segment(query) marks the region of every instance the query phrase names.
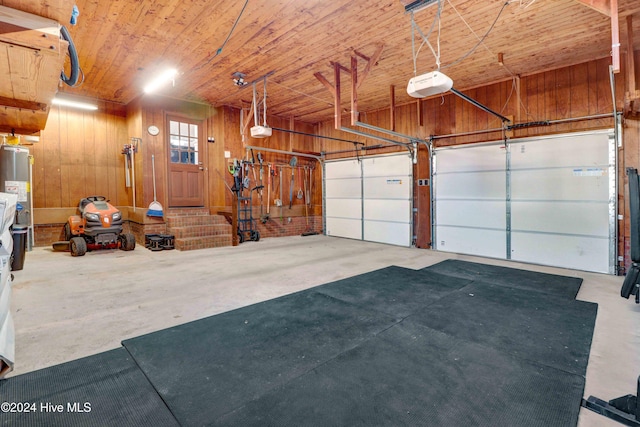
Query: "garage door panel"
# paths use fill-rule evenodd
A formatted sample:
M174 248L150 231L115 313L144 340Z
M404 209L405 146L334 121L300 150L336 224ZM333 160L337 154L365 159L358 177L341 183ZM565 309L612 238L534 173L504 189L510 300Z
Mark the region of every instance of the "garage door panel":
M500 170L505 168L505 150L500 145L495 144L470 147L444 149L437 151L437 173L461 172L495 170Z
M411 217L411 204L409 200L364 200L364 220L374 220L400 222L410 223Z
M362 159L365 177L385 176L394 175L402 175L407 176L412 174L412 165L411 158L405 154L404 155L382 156Z
M506 232L506 201L490 201L468 200L464 201L456 200L440 200L436 212L436 223L440 225L490 228L500 229Z
M608 171L604 168L601 176L586 176L583 168L578 171L571 169L548 169L544 170L512 171L511 178L512 200L518 200L529 199L538 200L542 199L547 200L609 200L609 180Z
M534 141L513 142L511 146L511 165L514 170L520 168L557 167L583 165L595 165L608 164L608 151L607 147L609 134L598 133L589 135L582 134L557 138L542 139Z
M441 226L437 226L436 231L438 250L442 251L491 257L504 259L506 256L505 252L506 244L506 235L505 231Z
M329 162L325 163L325 174L328 179L341 178L355 178L360 179L361 175L361 170L359 162L356 160L343 160L345 161Z
M368 177L364 179L364 195L365 199L371 198L378 199L382 198L393 199L409 199L411 194L411 188L412 182L410 176L402 176L398 175L391 177Z
M598 203L552 202L548 201L530 202L514 202L512 204L512 231L527 231L557 233L574 234L589 236L598 236L602 238L608 238L607 230L604 230L602 224L608 224L609 218L609 204ZM580 211L580 215L575 214Z
M362 191L360 179L330 179L325 181L325 190L327 195L331 195L330 198L360 198Z
M358 219L362 219L362 204L360 199L327 199L326 202L325 212L327 217L334 217Z
M609 258L602 254L608 254L609 248L609 238L592 238L580 236L574 236L512 232L512 248L511 259L545 265L558 266L560 261L563 267L605 273L609 273Z
M411 236L410 224L406 223L399 223L365 220L364 223L364 240L374 242L382 242L402 246L410 246L411 244L410 236Z
M326 218L326 232L328 236L344 237L361 240L362 238L362 221L359 219L331 218Z
M504 199L506 192L506 184L505 171L499 171L468 173L437 175L437 194L439 198L462 198L485 199Z

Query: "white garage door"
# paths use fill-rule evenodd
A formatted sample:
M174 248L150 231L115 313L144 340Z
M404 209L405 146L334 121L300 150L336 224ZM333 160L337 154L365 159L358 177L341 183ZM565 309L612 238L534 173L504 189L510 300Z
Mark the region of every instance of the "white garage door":
M412 161L407 153L380 156L366 157L359 160L354 159L325 162L325 228L327 235L405 246L410 246L412 233L411 215L412 203Z
M436 150L434 163L435 205L435 247L439 250L494 257L583 270L615 274L615 228L616 220L615 143L612 130L582 134L567 134L550 137L515 140L506 147L501 143Z
M505 150L496 144L489 144L437 150L434 156L434 175L436 203L435 214L435 231L434 248L438 250L500 258L505 258L506 238L506 184L505 173L506 163Z
M325 214L327 235L358 239L362 239L362 175L360 163L356 160L347 160L336 162L325 162Z

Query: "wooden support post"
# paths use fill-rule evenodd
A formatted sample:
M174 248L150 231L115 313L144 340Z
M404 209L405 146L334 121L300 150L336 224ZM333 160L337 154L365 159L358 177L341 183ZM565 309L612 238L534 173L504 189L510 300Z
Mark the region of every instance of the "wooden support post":
M352 55L351 60L351 125L355 126L358 119L358 111L357 88L358 79L357 66L358 66L356 57Z
M339 69L335 63L334 65L334 75L336 79L336 86L333 85L319 72L314 73L314 75L330 92L334 98L334 121L336 129L340 129L341 125L340 103L339 84L339 80L340 76Z
M516 102L517 102L516 106L516 110L515 123L521 122L521 98L521 80L519 75L518 74L515 78L516 86L516 97L517 95Z
M423 105L422 100L418 99L417 102L417 106L418 124L421 128L422 127L424 126L423 107Z
M292 152L293 150L294 133L292 132L290 133L289 134L289 151ZM295 131L295 123L294 116L290 116L289 127L289 128L291 131Z
M620 73L620 48L619 27L619 23L618 0L574 0L597 11L611 18L612 46L612 64L614 73Z
M378 62L381 56L382 52L384 48L384 45L379 45L378 47L372 56L368 61L366 66L358 83L357 88L359 88L359 87L365 79L371 70L374 65Z
M395 87L394 85L390 85L390 130L395 131Z
M612 64L614 73L620 73L620 48L619 25L618 4L618 0L610 0L611 14L612 45Z
M339 64L334 64L334 77L335 87L334 104L335 126L335 130L340 130L342 127L341 106L340 81L340 68Z
M628 91L633 98L637 89L635 78L635 68L634 47L633 36L632 15L628 15L626 18L627 30L627 73Z
M361 57L367 60L367 64L360 78L358 78L357 65L357 58L354 56L351 57L351 68L349 69L336 62L330 62L334 69L334 82L333 86L320 72L313 73L315 77L330 91L334 98L334 121L335 129L339 130L342 128L341 103L340 70L348 71L352 77L351 98L351 122L353 126L358 121L357 90L373 67L380 58L384 46L380 44L377 48L372 57L370 58L354 50L356 55Z

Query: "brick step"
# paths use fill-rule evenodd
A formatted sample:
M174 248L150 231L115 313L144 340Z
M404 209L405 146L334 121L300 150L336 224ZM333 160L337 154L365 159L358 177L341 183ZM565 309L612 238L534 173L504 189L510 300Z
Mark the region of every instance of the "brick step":
M218 236L231 233L231 226L225 223L224 224L199 225L179 227L171 227L170 229L171 233L177 238L198 237Z
M190 237L175 239L175 248L182 251L202 249L218 247L231 246L232 244L232 238L231 234L201 237Z
M217 225L228 224L228 222L224 216L220 215L196 215L192 216L166 216L165 220L169 228L192 226Z
M180 216L204 216L209 215L209 208L169 208L171 209L166 209L164 213L166 218L168 215L169 217Z

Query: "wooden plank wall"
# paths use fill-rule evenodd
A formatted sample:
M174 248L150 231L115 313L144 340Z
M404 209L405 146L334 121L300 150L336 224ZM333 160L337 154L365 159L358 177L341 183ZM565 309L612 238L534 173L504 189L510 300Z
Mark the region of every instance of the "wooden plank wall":
M227 170L229 160L224 157L224 152L229 151L232 159L244 157L246 144L285 151L326 152L345 151L328 155L329 159L355 156L354 145L348 142L291 134L274 130L272 138L251 139L248 128L244 143L240 131L240 109L228 107L215 108L205 105L165 99L154 101L135 100L126 108L118 104L101 102L99 112L85 112L57 107L53 108L40 142L31 147L35 158L34 173L34 205L35 209L75 208L80 198L92 194L104 194L120 206L132 206L132 197L124 182L124 158L120 152L131 136L142 137L141 153L137 156L138 192L136 207L146 207L153 198L150 168L150 153L155 153L159 202L166 203L166 162L163 132L167 111L204 121L205 135L214 137L215 142L206 144L208 168L207 175L208 205L212 213L230 208L231 196L223 181L232 186L232 179ZM579 117L613 112L609 82L608 59L604 58L575 66L519 78L465 91L468 95L504 115L514 117L515 123ZM433 135L445 135L491 129L501 126L499 120L454 95L447 95L396 106L396 131L426 139ZM626 209L624 167L640 167L640 127L637 120L626 120L623 131L623 146L620 152L620 187L619 202L621 213ZM273 127L361 142L369 146L386 143L380 141L334 130L333 120L310 125L290 118L268 117L268 124ZM520 129L513 132L513 137L520 137L607 128L613 126L613 119L607 118ZM415 220L419 247L430 247L429 187L416 188L414 204L421 208ZM501 131L476 135L437 139L435 146L481 142L501 139ZM314 166L313 215L320 215L322 202L320 168L317 162L299 157L300 164ZM383 109L361 113L360 120L384 128L390 128L390 110ZM415 171L415 178L428 178L428 152L421 146ZM263 151L265 162L287 166L291 156ZM616 76L617 109L621 110L625 84L624 71ZM620 223L620 253L628 247L629 235L628 222ZM285 167L282 198L288 202L290 170ZM304 216L304 203L294 199L294 208L287 216ZM367 150L370 155L403 150L395 145L387 148ZM161 135L152 138L145 130L152 123L161 128ZM347 110L343 122L348 123ZM296 174L296 191L299 180Z
M211 180L217 183L215 189L218 194L221 190L225 196L225 206L231 206L231 194L222 183L221 175L230 187L234 184L232 177L228 172L229 161L235 158L242 159L247 157L246 146L263 147L274 150L308 153L319 153L321 148L317 138L309 136L274 130L271 137L262 139L252 138L249 129L253 124L253 119L249 118L251 122L247 127L244 143L240 131L240 109L225 107L224 112L224 132L222 141L225 150L230 151L232 159L223 159L217 163L217 169L210 176ZM266 201L266 190L268 170L267 165L271 164L283 171L282 180L283 184L282 199L287 205L287 216L301 216L305 214L303 200L296 199L295 195L300 186L300 178L296 169L294 180L294 201L292 209L288 210L289 193L291 178L291 170L288 166L292 156L290 155L254 149L254 156L257 165L257 155L260 151L264 160L263 182L265 186L264 199ZM321 215L322 205L321 180L321 165L314 159L297 155L297 165L313 168L314 190L312 194L312 208L308 215ZM303 123L291 118L268 117L267 122L270 127L309 134L314 134L316 127L312 124ZM272 208L275 197L272 187L270 204ZM279 176L274 181L274 185L279 188ZM253 202L254 206L260 206L257 198ZM256 174L259 174L259 166L255 166ZM249 174L254 186L253 174Z
M609 73L609 57L589 62L533 75L518 77L487 86L463 91L467 95L502 115L513 118L515 123L558 120L611 113L611 117L518 129L510 133L509 137L513 138L609 128L613 127L613 109ZM485 112L453 94L446 95L396 106L396 131L428 140L431 135L441 136L496 129L501 127L501 120ZM430 247L430 230L429 187L414 187L414 205L420 209L413 221L418 247ZM501 131L434 139L435 147L502 140L503 136ZM627 149L621 156L620 166L623 170L631 161L637 164L640 139L635 126L626 123L624 133L624 144ZM379 141L335 130L333 121L326 121L317 125L318 134L358 141L370 146L380 144ZM389 129L390 119L390 109L360 113L360 121ZM323 151L330 152L346 150L350 152L334 154L328 158L354 157L353 144L345 142L322 140L321 145ZM413 169L416 179L429 177L428 155L421 146L418 165ZM621 110L625 88L624 69L616 78L617 109ZM629 233L621 223L621 253ZM372 154L399 151L398 146L379 150L366 150ZM624 210L624 195L620 193L620 210ZM342 123L349 123L346 113ZM625 186L620 185L621 193Z
M40 141L29 147L34 158L33 175L33 186L34 208L41 211L35 221L40 223L57 222L64 218L68 210L61 213L58 208L71 208L71 214L81 198L91 195L103 195L118 205L127 205L127 195L125 191L124 162L121 152L122 146L127 137L126 130L126 112L124 106L107 102L98 102L99 111L84 111L56 106L52 106L46 128L41 133Z

